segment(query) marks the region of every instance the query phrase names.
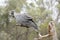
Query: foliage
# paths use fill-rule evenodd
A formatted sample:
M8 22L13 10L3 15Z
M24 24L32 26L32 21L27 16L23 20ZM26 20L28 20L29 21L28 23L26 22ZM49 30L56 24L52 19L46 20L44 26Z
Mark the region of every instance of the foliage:
M16 22L15 19L11 19L13 20L10 22L9 21L9 11L14 10L19 13L19 11L20 13L24 5L26 6L26 10L33 18L33 19L39 27L40 29L41 34L44 35L48 33L47 29L49 21L53 20L52 19L51 17L52 11L50 10L48 10L43 7L34 7L36 6L32 3L30 4L31 6L31 8L27 5L26 0L8 0L8 5L5 7L0 7L0 40L26 40L26 34L27 29L19 26L15 26ZM33 40L37 35L37 33L31 28L29 29L28 38L27 39L29 40ZM40 0L35 3L38 5L40 5L42 2L42 0ZM58 27L57 30L58 30L58 34L60 33L59 30L60 27ZM60 9L60 3L57 7ZM60 39L60 35L57 36L59 36ZM44 38L43 40L45 40ZM48 38L48 40L49 40L49 39Z

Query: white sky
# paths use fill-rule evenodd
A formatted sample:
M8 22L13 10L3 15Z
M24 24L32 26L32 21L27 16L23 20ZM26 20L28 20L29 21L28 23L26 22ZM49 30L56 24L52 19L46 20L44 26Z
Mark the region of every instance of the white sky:
M0 0L0 6L6 6L6 3L5 2L6 0Z

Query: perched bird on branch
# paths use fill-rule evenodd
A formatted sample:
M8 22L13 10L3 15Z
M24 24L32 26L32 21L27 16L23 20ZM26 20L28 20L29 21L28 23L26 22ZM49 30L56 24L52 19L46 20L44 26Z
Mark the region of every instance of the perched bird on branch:
M39 32L38 31L38 26L37 25L33 20L33 18L29 15L27 14L29 13L16 13L13 9L10 13L12 17L16 19L17 26L18 25L22 26L20 27L24 27L28 28L33 27L35 31Z

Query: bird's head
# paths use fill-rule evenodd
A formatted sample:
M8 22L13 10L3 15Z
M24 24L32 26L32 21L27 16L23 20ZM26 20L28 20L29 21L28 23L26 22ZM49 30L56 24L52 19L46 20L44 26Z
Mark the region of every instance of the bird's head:
M10 11L9 15L14 18L14 12L16 11L13 10L11 11Z

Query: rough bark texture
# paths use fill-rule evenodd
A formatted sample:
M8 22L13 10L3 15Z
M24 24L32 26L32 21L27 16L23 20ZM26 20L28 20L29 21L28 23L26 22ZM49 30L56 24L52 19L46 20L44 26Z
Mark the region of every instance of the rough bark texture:
M42 40L42 38L48 37L52 37L52 40L58 40L57 35L57 34L54 22L52 21L50 22L49 23L48 30L48 34L47 35L43 35L43 37L39 32L38 38L33 39L35 40Z
M49 34L52 36L52 40L58 40L57 35L57 34L54 22L52 20L49 24Z

